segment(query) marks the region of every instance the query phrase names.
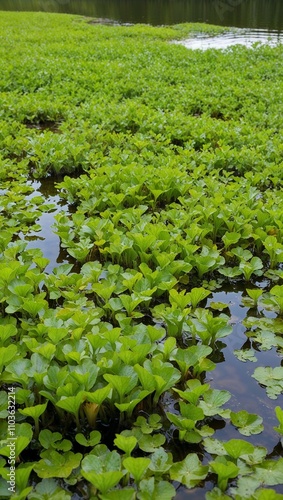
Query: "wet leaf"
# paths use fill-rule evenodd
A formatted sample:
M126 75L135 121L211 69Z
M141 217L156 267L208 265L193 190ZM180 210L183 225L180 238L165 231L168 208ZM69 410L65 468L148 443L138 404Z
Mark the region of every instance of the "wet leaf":
M203 466L200 461L196 454L192 453L187 455L187 456L183 461L179 462L173 464L170 470L170 478L183 484L189 488L192 488L199 484L202 480L206 478L208 471L208 466Z
M250 414L244 410L242 410L236 413L231 412L230 416L232 424L236 426L242 435L249 436L253 434L258 434L263 431L264 428L262 424L263 420L261 417L255 414Z
M277 399L278 395L282 393L283 389L283 367L280 366L275 368L267 367L260 367L256 368L252 376L254 378L262 385L266 386L266 392L268 396L272 399Z

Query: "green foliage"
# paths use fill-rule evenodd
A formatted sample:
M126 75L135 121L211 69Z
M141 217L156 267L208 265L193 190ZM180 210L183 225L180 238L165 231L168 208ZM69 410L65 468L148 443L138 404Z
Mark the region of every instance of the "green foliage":
M208 471L208 466L203 466L200 461L197 455L192 453L193 454L188 454L186 458L182 461L175 464L171 467L170 474L171 479L178 481L183 484L188 488L192 488L199 484L201 480L205 479L207 475Z
M236 413L231 412L230 416L232 424L236 426L242 435L249 436L253 434L258 434L263 431L264 428L262 424L263 419L255 414L250 414L244 410L242 410Z
M266 387L266 392L270 399L277 399L278 395L282 393L283 389L283 382L282 378L283 374L283 367L278 367L273 368L269 367L257 367L254 372L252 376L261 384Z
M282 393L282 367L275 364L282 349L283 279L282 164L282 130L281 73L282 47L233 48L229 51L194 52L167 42L199 31L218 33L222 28L187 24L169 27L93 25L73 16L1 13L1 36L0 183L0 378L0 440L0 496L7 494L10 449L7 442L9 387L15 388L16 443L15 448L16 488L15 499L39 500L52 498L66 500L75 495L102 499L173 499L179 484L186 488L211 487L206 498L277 498L273 490L264 488L282 483L282 459L242 439L213 440L213 432L228 434L235 426L243 437L266 432L265 418L242 409L234 413L226 406L233 393L218 387L219 376L210 384L210 371L220 370L228 349L240 338L234 329L233 305L225 297L226 288L244 291L240 310L246 343L233 352L247 366L268 351L275 361L273 366L257 367L253 376L273 400ZM55 222L52 228L60 240L60 255L50 262L40 249L46 215ZM57 207L37 191L40 183L53 188ZM282 410L276 406L277 432L282 435Z

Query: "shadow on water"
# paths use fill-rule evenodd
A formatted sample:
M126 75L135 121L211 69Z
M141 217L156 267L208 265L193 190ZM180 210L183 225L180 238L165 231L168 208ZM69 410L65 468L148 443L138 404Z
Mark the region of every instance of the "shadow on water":
M54 133L61 133L60 128L61 122L57 121L46 120L44 121L28 121L24 122L25 126L30 129L34 129L40 131L48 130Z

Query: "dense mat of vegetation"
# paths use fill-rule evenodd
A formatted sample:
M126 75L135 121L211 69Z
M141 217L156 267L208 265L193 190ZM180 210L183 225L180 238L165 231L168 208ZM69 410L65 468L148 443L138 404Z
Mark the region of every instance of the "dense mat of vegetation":
M240 283L244 290L243 305L250 308L245 324L249 347L235 352L241 361L251 364L250 374L262 385L263 396L277 401L271 448L276 446L283 432L282 393L283 387L282 346L283 284L282 135L283 109L282 98L283 48L257 47L251 50L239 46L227 51L194 52L168 42L199 30L216 33L219 28L182 25L170 28L99 26L77 17L52 15L1 13L0 70L0 195L0 341L1 391L0 498L31 499L172 499L180 485L183 492L195 489L195 498L218 499L280 499L279 486L283 481L283 461L281 444L276 456L255 442L258 435L266 430L262 416L228 408L232 392L213 388L209 380L232 329L227 304L208 301L215 289ZM28 247L29 234L40 229L38 222L41 213L55 209L40 196L34 196L32 180L51 176L69 209L56 216L55 229L70 259L49 273L45 271L48 261L40 250ZM16 493L8 491L10 449L8 445L8 392L14 387L16 395ZM257 354L268 350L273 353L274 366L252 366ZM221 426L235 430L231 439L213 435Z

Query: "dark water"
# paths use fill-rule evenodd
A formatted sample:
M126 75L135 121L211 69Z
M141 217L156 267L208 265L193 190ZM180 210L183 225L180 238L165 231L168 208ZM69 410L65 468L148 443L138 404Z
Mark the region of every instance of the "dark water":
M204 22L213 24L246 28L261 28L279 31L283 29L283 0L0 0L0 10L40 11L78 14L100 18L106 18L125 23L149 23L154 25L179 23L184 22Z

